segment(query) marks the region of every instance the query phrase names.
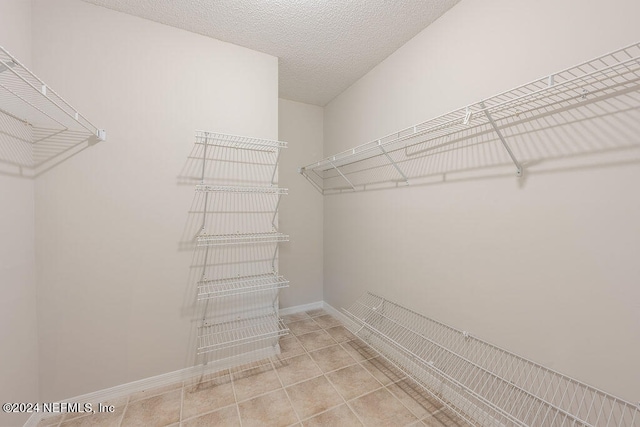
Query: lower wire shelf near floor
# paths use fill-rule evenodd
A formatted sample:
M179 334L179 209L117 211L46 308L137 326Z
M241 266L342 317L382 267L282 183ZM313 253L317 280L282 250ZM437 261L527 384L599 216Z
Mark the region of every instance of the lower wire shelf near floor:
M257 275L211 280L202 280L198 282L198 292L197 296L198 300L202 300L237 295L281 289L289 286L289 281L282 276L275 273L270 273L266 274Z
M479 339L469 334L428 318L374 294L367 293L345 311L350 323L347 328L419 384L428 392L472 425L489 426L605 426L630 427L640 425L640 407Z
M203 326L199 328L197 340L198 342L197 353L201 354L266 340L275 339L286 335L290 332L282 320L274 313L265 315L242 319L221 323Z

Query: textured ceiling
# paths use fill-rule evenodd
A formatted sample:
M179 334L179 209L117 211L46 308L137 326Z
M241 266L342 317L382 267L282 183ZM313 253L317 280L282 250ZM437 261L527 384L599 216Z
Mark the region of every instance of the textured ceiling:
M228 42L279 57L279 95L283 98L323 106L449 9L460 0L84 0L84 1Z

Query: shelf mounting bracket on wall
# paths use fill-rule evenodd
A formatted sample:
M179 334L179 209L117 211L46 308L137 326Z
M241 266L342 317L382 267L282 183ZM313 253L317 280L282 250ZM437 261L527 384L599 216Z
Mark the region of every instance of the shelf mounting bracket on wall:
M34 177L48 170L95 143L106 140L106 131L95 126L52 89L8 52L0 46L0 129L0 167L3 173L19 176Z
M510 148L500 130L494 121L490 113L486 107L484 101L481 101L480 104L488 120L507 152L517 169L516 175L520 178L523 174L522 166L518 161Z
M402 171L396 163L387 152L382 145L381 140L378 140L378 145L380 149L396 170L402 177L407 185L409 185L409 182L407 177Z

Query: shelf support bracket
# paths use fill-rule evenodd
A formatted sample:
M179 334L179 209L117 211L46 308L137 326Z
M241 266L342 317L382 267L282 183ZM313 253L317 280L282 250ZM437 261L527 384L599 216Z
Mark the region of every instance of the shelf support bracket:
M322 188L307 175L306 171L307 170L303 168L299 168L298 171L303 177L309 181L312 185L320 194L324 195L324 192Z
M332 161L328 161L331 165L342 177L351 187L355 192L355 187L344 174L340 171L338 167L336 167L334 163Z
M275 178L278 167L279 158L280 156L281 150L279 147L277 150L277 154L273 171L271 179L271 185L274 185L275 183Z
M275 231L277 232L278 230L276 225L275 222L278 211L278 210L282 195L278 193L278 197L276 205L272 218L271 223L274 230Z
M272 271L275 275L276 271L275 266L275 261L278 253L279 245L277 244L276 243L275 247L271 263L272 269Z
M379 140L378 142L378 146L382 152L393 166L396 170L402 177L407 185L409 185L409 182L407 177L402 171L396 163L386 151Z
M484 111L491 125L511 159L517 169L516 176L521 177L523 173L522 167L516 158L506 141L500 130L497 125L494 121L490 113L482 101L480 104Z

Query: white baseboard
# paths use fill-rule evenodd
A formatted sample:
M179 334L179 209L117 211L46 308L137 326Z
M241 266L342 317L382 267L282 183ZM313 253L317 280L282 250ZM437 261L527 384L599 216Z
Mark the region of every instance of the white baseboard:
M250 352L237 356L211 362L204 365L195 366L139 380L71 398L59 400L62 402L67 402L71 403L76 402L83 403L90 402L95 404L104 402L126 396L136 392L147 390L173 384L203 375L205 375L273 356L280 353L279 346L274 347L269 347ZM44 415L41 413L34 413L23 426L28 427L32 427L37 425L41 419L59 415L59 413L53 413Z
M77 402L81 403L90 402L94 403L112 400L141 391L169 385L202 375L207 374L273 356L279 353L279 348L269 347L230 358L220 360L203 365L195 366L128 383L67 399L62 399L61 402ZM286 315L323 308L328 312L341 320L345 318L344 314L322 301L290 307L279 310L279 315ZM46 418L40 413L34 413L23 426L28 427L36 426L41 419ZM55 416L59 414L48 414L48 416Z
M325 302L323 302L323 308L330 314L334 317L341 321L344 325L349 324L353 322L341 311L337 309Z
M316 302L310 303L296 306L279 309L279 315L281 316L298 313L298 312L311 311L309 310L319 309L324 307L324 301L318 301Z

